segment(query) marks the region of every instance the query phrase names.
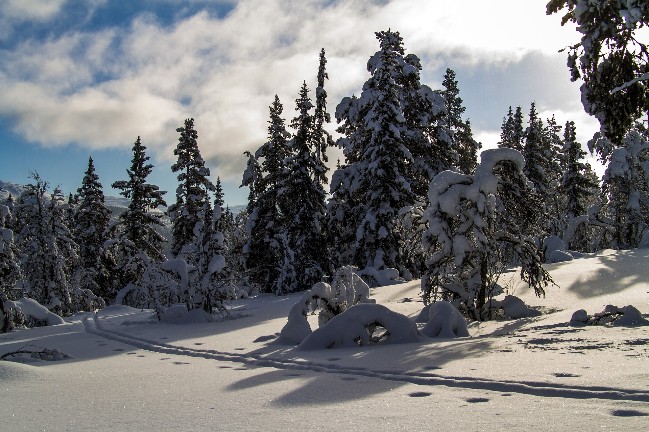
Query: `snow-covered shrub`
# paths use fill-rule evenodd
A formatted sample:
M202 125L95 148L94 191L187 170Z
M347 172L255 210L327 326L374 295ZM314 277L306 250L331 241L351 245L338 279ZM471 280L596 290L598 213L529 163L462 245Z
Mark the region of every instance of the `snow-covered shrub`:
M609 324L615 326L638 326L649 325L649 321L644 318L637 308L631 305L620 307L611 305L607 305L602 312L597 313L590 315L583 309L574 312L571 318L570 324L575 326L586 325L602 325Z
M374 301L369 299L369 287L357 273L352 266L345 266L335 272L331 285L323 282L318 282L304 294L301 300L293 306L289 312L288 321L281 332L281 339L285 342L299 344L312 330L306 318L308 314L319 310L318 322L321 327L335 316L340 314L352 306L359 303L369 303Z
M390 344L419 342L421 337L414 322L404 315L391 311L382 305L368 303L354 305L343 313L334 317L325 325L319 328L305 338L298 347L299 350L316 350L332 348L363 346L380 343Z
M423 314L428 316L427 323L421 330L421 333L432 338L445 338L468 337L469 333L465 319L462 315L451 303L445 301L442 301L426 305L420 314L420 318Z

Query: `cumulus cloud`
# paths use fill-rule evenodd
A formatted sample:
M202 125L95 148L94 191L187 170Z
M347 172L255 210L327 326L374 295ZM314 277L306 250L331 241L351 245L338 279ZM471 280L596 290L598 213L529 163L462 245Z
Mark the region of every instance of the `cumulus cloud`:
M11 118L17 131L31 141L50 147L77 143L88 148L129 147L139 134L146 146L160 158L171 159L177 140L176 130L188 116L195 117L201 152L223 178L238 178L245 163L241 152L258 147L266 137L268 107L277 93L284 104L287 121L294 116L294 100L303 80L313 89L320 47L327 49L329 108L332 113L341 97L359 92L363 81L367 79L366 61L378 48L373 32L390 28L401 32L408 52L417 53L423 60L426 82L441 81L444 66L450 61L469 70L504 70L504 65L520 65L532 52L547 56L573 41L576 33L561 28L557 19L545 17L545 0L484 2L480 0L462 2L401 0L385 1L359 0L242 0L235 2L215 0L216 3L232 3L232 11L220 18L206 11L179 19L173 25L163 25L150 14L142 14L123 28L73 32L45 42L28 40L3 53L0 63L0 116ZM59 12L65 0L59 0L38 12L50 17ZM485 124L475 128L485 136L493 136L494 126ZM538 71L530 70L531 79L549 79ZM498 120L505 114L506 105L499 108ZM472 86L486 82L477 78Z

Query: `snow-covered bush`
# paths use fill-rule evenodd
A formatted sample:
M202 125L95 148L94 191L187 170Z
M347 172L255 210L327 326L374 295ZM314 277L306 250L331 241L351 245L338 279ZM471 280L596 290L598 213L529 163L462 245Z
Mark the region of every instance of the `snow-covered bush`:
M649 325L649 321L643 318L642 314L633 305L628 305L620 308L612 305L607 305L602 312L596 313L590 316L585 310L581 309L574 312L571 318L570 324L575 326L586 325L600 325L609 324L615 326L634 326Z
M467 337L469 336L467 325L465 320L461 313L450 303L445 301L441 301L424 306L417 321L419 321L423 316L427 316L427 324L421 329L421 333L432 338L444 338Z
M380 343L390 344L419 342L421 337L414 322L404 315L392 311L381 304L356 304L343 313L332 318L326 325L319 328L305 338L298 347L299 350L316 350L332 348L363 346Z
M374 301L369 299L369 287L357 273L352 266L345 266L335 272L331 285L323 282L318 282L304 294L300 301L293 306L289 312L288 321L281 332L281 340L287 343L299 344L312 330L306 318L308 314L319 310L318 322L321 327L335 316L340 314L352 306L359 303L369 303Z

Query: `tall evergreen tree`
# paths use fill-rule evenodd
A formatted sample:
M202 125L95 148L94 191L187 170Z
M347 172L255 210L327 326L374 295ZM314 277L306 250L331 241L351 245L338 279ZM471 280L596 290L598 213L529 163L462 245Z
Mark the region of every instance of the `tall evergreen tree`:
M589 165L583 162L586 153L576 139L576 129L574 121L567 121L564 130L564 145L563 150L565 171L561 180L561 191L565 198L566 229L563 238L569 249L591 252L593 241L593 231L588 222L587 210L594 201L599 185Z
M441 93L444 99L444 103L446 111L441 120L445 125L447 130L451 132L452 136L452 147L454 151L458 156L457 167L462 173L472 173L477 164L477 154L482 145L473 138L470 122L462 118L466 109L463 105L463 101L459 95L460 91L458 85L455 72L451 69L447 67L442 84L444 88Z
M315 144L315 154L316 160L321 161L315 174L316 181L323 183L327 183L325 164L328 160L326 153L327 147L334 145L331 135L324 129L324 125L331 122L330 114L327 111L327 93L324 87L325 80L329 78L326 69L326 60L324 47L320 53L316 92L315 111L313 117L314 126L313 137Z
M92 157L90 157L87 170L83 179L81 187L77 190L78 196L78 205L74 212L74 225L75 237L79 246L80 265L84 274L81 281L82 287L91 289L94 293L106 299L110 296L109 270L105 261L104 244L108 238L108 229L110 218L110 211L105 205L105 199L102 185L99 181L99 177L96 173Z
M275 291L279 293L308 289L321 279L328 266L324 231L325 203L326 194L320 180L325 169L323 161L318 157L318 149L322 144L322 136L316 136L314 119L310 112L313 106L309 97L307 84L303 83L296 104L297 115L290 124L296 133L290 142L291 154L286 161L286 167L279 184L278 204L280 208L284 235L287 240L282 247L292 249L283 253L283 266L290 266L290 273L295 273L294 284L286 283L276 286ZM297 261L292 263L288 261L291 256Z
M150 159L145 152L146 148L138 137L133 146L133 155L131 167L126 170L129 180L123 180L113 183L112 187L121 191L120 195L131 200L128 207L120 216L119 222L114 231L116 237L114 241L113 252L116 263L118 284L113 289L121 289L129 284L139 285L144 272L150 264L160 262L165 259L163 248L164 239L155 229L163 225L162 214L152 211L161 206L167 206L163 196L167 192L159 190L158 186L146 182L154 166L146 162ZM113 291L109 298L114 298L117 291Z
M247 207L248 217L246 224L246 230L248 234L247 242L243 249L247 269L250 275L251 282L259 286L262 291L267 292L273 291L273 287L279 276L278 270L283 256L279 236L283 231L279 201L280 186L284 176L284 165L290 153L288 141L290 135L286 129L285 122L282 117L283 107L277 94L269 109L268 139L253 155L249 154L248 168L244 174L243 184L250 188L249 202Z
M565 172L562 178L561 188L566 196L566 215L570 219L587 214L587 203L592 200L592 196L593 192L598 186L588 174L587 166L583 160L587 153L582 149L581 145L576 139L576 127L574 121L568 121L565 126L564 133L564 138Z
M444 110L441 96L419 82L420 61L413 54L405 55L402 39L397 31L376 32L381 48L367 63L371 76L364 85L361 97L345 97L337 107L336 118L341 125L338 130L344 136L336 142L343 150L346 159L333 176L328 227L334 226L337 220L345 224L345 228L337 230L331 242L334 249L351 249L355 266L381 268L402 266L399 249L402 242L398 227L399 212L424 196L428 184L438 169L445 169L452 157L445 145L451 143L440 138L448 135L436 122ZM354 242L347 247L348 240L340 236L351 236Z
M172 167L172 172L178 173L179 186L176 191L176 203L169 207L168 212L172 221L172 245L171 250L175 257L184 257L189 262L195 263L197 259L195 249L197 242L196 233L206 214L207 207L211 206L209 193L215 191L215 187L208 178L210 171L206 166L201 156L197 141L198 135L194 127L194 118L185 119L184 127L176 129L180 134L177 146L173 154L177 156L177 161Z
M497 145L501 148L511 148L523 153L524 149L525 136L525 132L523 124L523 116L521 107L519 105L514 112L510 106L507 114L503 121L501 129L501 139Z

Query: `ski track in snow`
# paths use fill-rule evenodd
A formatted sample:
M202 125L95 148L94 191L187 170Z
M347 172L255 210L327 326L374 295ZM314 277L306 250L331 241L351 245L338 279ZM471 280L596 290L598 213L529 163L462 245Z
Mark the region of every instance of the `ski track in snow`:
M568 386L555 383L528 381L503 381L457 376L443 376L438 374L373 370L362 368L337 366L332 364L322 364L305 361L271 358L260 355L231 353L222 351L185 348L149 340L106 329L99 322L96 314L90 314L82 320L86 332L133 347L157 353L237 363L255 367L267 367L285 370L296 370L359 376L413 384L424 386L434 386L441 385L446 387L490 391L504 393L517 393L535 396L577 399L603 399L617 401L649 402L649 391L636 390L597 386Z

